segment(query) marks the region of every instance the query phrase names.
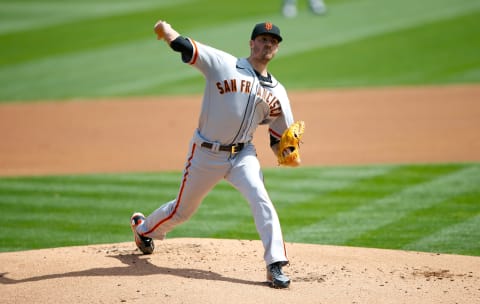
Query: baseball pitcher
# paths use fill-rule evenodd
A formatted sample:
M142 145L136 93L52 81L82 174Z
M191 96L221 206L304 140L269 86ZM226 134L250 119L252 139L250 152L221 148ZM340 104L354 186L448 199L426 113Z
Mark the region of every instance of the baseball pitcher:
M249 44L250 52L249 58L238 58L190 38L182 36L165 21L156 22L154 29L158 39L164 40L170 48L179 53L183 62L197 69L204 76L206 84L197 127L194 131L187 153L186 161L177 196L157 209L147 217L137 211L131 218L131 225L138 248L145 254L153 254L154 246L153 239L161 240L176 226L186 221L194 214L209 191L223 178L233 185L249 202L257 230L264 246L264 258L267 268L267 278L275 288L287 288L291 281L283 272L282 267L289 263L278 216L265 187L261 169L252 140L255 131L260 124L268 124L271 148L277 157L280 165L295 166L300 165L299 144L305 127L302 121L294 122L290 103L285 88L267 70L268 63L273 59L278 50L282 38L278 27L268 22L259 23L254 26Z

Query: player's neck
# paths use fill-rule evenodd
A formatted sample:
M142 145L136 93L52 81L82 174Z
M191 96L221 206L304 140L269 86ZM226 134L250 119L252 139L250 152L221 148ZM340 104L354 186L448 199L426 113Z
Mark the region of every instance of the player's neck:
M268 77L267 64L267 63L260 62L255 60L251 57L247 58L247 59L256 72L262 76L267 77Z

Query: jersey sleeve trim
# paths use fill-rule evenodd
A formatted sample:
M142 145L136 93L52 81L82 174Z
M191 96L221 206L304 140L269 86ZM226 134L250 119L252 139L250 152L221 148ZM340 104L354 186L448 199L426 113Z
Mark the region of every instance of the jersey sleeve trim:
M282 137L282 135L276 132L271 128L269 128L269 132L273 137L278 138L278 139Z
M198 47L196 43L193 39L189 39L191 42L193 46L193 55L191 60L189 64L192 65L194 65L196 62L198 58Z

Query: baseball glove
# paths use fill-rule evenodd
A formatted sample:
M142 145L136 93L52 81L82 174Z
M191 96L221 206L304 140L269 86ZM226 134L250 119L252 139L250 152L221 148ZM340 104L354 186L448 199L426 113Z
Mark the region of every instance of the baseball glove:
M295 167L299 165L301 161L299 151L299 146L304 132L305 126L304 121L298 121L290 125L284 132L280 140L278 153L277 156L279 165Z

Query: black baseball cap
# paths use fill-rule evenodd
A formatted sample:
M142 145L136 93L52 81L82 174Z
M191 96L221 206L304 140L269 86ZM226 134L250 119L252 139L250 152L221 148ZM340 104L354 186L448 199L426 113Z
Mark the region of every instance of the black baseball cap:
M258 36L262 34L269 34L275 36L278 40L280 43L283 39L280 34L280 29L275 25L270 22L262 22L264 23L260 23L256 24L252 32L251 36L251 40L253 40Z

